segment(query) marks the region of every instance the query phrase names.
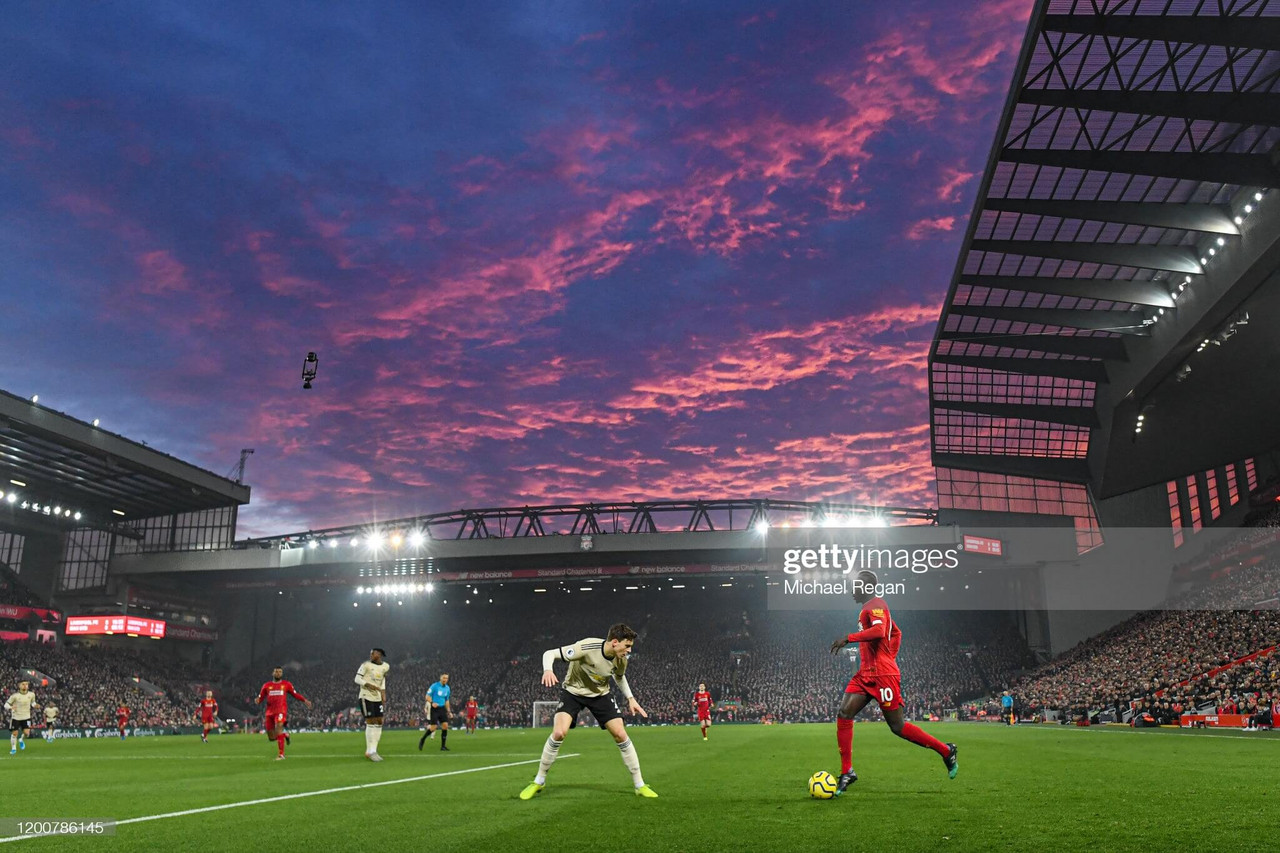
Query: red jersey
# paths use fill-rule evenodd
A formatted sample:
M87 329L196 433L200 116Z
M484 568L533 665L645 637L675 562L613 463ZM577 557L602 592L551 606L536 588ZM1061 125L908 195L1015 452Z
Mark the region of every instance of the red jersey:
M200 706L202 717L211 718L217 714L218 708L218 702L214 699L206 698L201 700Z
M478 703L475 701L468 701L465 706L466 716L469 718L476 718L478 711Z
M694 703L698 714L701 715L709 714L711 702L711 697L710 693L706 691L695 692Z
M849 635L850 642L859 641L859 675L900 676L900 671L895 659L901 645L901 631L891 616L886 602L881 597L874 597L864 604L859 615L860 632Z
M129 719L129 709L124 706L119 706L117 712L118 720L121 722L127 722Z
M307 701L304 697L297 693L290 681L285 680L267 682L262 686L257 702L261 703L265 697L267 704L266 710L268 714L286 714L289 695L299 701Z

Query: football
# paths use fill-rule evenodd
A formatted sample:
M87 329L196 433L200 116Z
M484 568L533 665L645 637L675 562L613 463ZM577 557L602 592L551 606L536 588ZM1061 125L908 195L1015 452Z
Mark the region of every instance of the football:
M813 798L820 799L829 799L835 797L837 786L837 780L827 771L818 771L813 774L808 781L808 791Z

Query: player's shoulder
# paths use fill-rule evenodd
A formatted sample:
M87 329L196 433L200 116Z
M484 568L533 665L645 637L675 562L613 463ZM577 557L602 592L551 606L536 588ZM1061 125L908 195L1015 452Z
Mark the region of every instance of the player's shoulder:
M603 651L604 639L596 637L588 637L569 644L564 647L564 654L566 658L572 658L580 653L585 654L595 651Z
M863 612L875 613L879 612L880 616L889 611L888 603L883 598L876 596L864 603L862 608Z

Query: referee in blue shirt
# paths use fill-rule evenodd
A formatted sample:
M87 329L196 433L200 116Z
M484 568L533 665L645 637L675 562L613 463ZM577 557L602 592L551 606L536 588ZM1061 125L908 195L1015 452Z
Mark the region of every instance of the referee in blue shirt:
M432 737L438 725L442 733L440 751L449 751L447 745L447 736L449 728L451 688L449 686L449 677L448 673L442 673L438 681L430 686L427 693L427 701L424 705L424 710L428 715L428 721L427 730L419 741L418 747L421 752L426 739Z
M1002 715L1005 722L1009 725L1013 726L1015 721L1014 710L1014 700L1009 691L1005 691L1001 697Z

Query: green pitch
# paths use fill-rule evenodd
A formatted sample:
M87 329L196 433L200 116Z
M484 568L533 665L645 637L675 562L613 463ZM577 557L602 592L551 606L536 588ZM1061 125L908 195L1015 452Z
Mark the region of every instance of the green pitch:
M882 723L859 723L855 729L854 765L861 778L844 797L829 801L810 800L804 783L819 768L838 772L834 725L716 726L705 744L694 727L631 729L647 781L661 796L654 801L637 798L611 738L594 728L571 731L543 794L526 803L516 797L536 771L536 761L547 731L452 733L447 754L432 740L418 753L416 732L387 732L382 741L383 764L363 759L363 734L296 734L283 763L263 736L215 736L207 746L194 736L30 743L18 756L2 756L6 794L0 815L12 818L137 818L285 795L431 776L423 779L119 825L114 838L18 840L12 847L35 851L150 851L339 850L348 851L625 849L630 850L1055 850L1257 849L1258 838L1274 837L1280 736L1215 732L1100 730L960 724L926 725L937 737L960 744L960 776L949 781L938 755L893 737Z

